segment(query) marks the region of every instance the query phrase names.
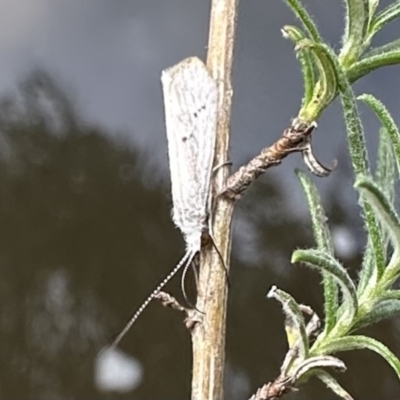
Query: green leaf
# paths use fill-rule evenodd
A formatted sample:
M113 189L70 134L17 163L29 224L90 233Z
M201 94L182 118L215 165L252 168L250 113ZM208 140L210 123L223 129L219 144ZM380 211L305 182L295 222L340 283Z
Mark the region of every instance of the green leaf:
M323 208L319 194L315 186L309 177L303 172L299 170L295 171L302 185L307 198L312 220L314 236L318 249L333 256L334 254L334 250L331 237L327 223L327 218ZM332 329L336 322L336 311L338 307L338 294L337 285L331 275L323 272L324 294L325 331L327 333Z
M379 141L377 167L375 178L376 181L387 197L390 203L393 204L394 200L395 188L395 184L396 162L392 145L388 132L386 128L382 127L380 130Z
M343 293L345 309L346 310L340 324L340 328L350 326L351 323L357 312L358 307L358 303L356 291L354 284L351 279L346 270L341 266L339 262L330 255L322 251L311 249L306 250L297 250L293 253L291 262L294 263L301 262L311 267L317 268L319 270L330 274L340 286Z
M353 64L346 72L347 77L350 82L353 83L362 77L379 68L387 66L392 65L400 64L400 50L394 50L390 51L384 52L383 53L364 58L361 60Z
M345 400L354 400L352 396L344 389L342 387L337 381L337 380L324 370L321 369L316 371L315 375L334 393L338 396Z
M400 219L392 205L390 203L385 195L375 182L370 178L366 176L359 176L356 180L355 187L373 208L378 219L387 230L391 237L395 251L400 252Z
M365 336L359 335L354 336L348 336L332 340L328 343L318 348L316 351L317 354L333 354L338 352L354 350L359 349L368 349L373 351L382 356L389 364L393 368L397 375L400 380L400 361L385 345L378 341L374 339Z
M364 55L360 61L364 59L366 59L370 57L379 55L393 51L396 51L400 50L400 39L396 39L396 40L381 46L373 48Z
M337 77L338 88L341 93L341 97L345 120L348 134L348 138L352 163L356 174L369 172L368 160L362 124L359 115L355 97L352 90L350 83L334 52L327 45L321 44L315 44L314 47L318 47L320 51L324 53L330 60Z
M315 185L307 174L300 170L296 170L296 173L301 183L307 199L311 216L313 227L314 236L319 250L324 251L332 255L334 254L334 250L332 240L327 222L327 217L324 211L318 191Z
M295 346L297 350L295 353L300 359L304 359L308 354L309 347L304 318L298 304L294 299L294 298L287 293L279 289L275 286L273 286L267 295L268 298L274 298L280 302L286 317L285 326L289 348L291 349Z
M321 356L309 357L299 364L291 373L295 382L315 374L313 370L317 369L326 368L332 368L344 372L346 368L345 364L338 358L327 355L323 355Z
M311 50L315 57L315 65L319 74L319 79L315 86L312 97L309 103L304 105L299 112L298 117L308 121L315 121L326 107L333 101L337 94L337 82L335 69L331 59L327 55L324 47L307 39L304 39L297 44L295 50L299 52Z
M385 319L392 317L400 312L400 300L391 300L382 300L378 302L373 307L371 311L369 312L354 325L353 331L361 328L367 326L371 325Z
M311 51L306 50L298 54L298 58L300 62L303 77L304 87L304 97L302 103L302 105L308 104L311 100L313 93L314 87L316 83L314 62L313 57ZM305 38L305 34L298 28L293 26L286 25L281 30L284 37L290 39L296 44Z
M381 299L384 300L400 300L400 290L387 290L381 295Z
M374 251L372 243L371 238L368 238L367 245L363 255L363 260L361 270L359 276L359 280L357 288L358 298L362 295L368 286L370 282L377 282L373 277L377 269L376 267L375 260Z
M369 10L368 9L368 4L363 0L346 0L346 20L345 33L343 39L343 45L339 57L340 64L346 69L356 61L357 61L364 49L363 45L367 27Z
M371 107L379 119L382 125L387 131L390 137L394 151L397 163L397 167L400 174L400 133L395 122L388 111L386 107L377 99L373 96L368 94L364 94L358 97L358 99L364 102Z
M372 19L369 30L369 36L371 37L374 35L386 25L400 16L400 1L398 0L392 3L387 7L380 12Z
M371 22L374 16L376 9L377 8L379 4L379 0L368 0L368 19L369 23Z
M299 0L285 0L285 1L302 23L304 28L308 33L310 37L316 42L322 42L322 39L319 33L316 25L307 11Z
M334 65L337 76L339 90L341 94L341 98L347 130L349 147L352 164L356 175L363 174L368 176L369 170L368 159L362 124L359 115L355 97L351 87L350 83L338 61L336 56L328 46L324 45L318 45L323 48ZM381 241L379 225L369 204L361 203L364 213L365 222L374 251L375 262L374 265L376 266L371 277L371 283L375 283L384 271L378 267L384 264L385 256Z

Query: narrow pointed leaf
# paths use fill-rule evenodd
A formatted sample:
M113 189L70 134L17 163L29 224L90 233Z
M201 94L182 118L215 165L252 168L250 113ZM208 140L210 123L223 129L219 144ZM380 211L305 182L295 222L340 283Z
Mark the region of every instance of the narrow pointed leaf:
M387 197L390 203L393 204L395 191L395 182L396 162L392 145L388 131L386 128L382 127L380 130L379 141L377 166L376 175L376 181Z
M371 282L375 282L374 275L377 269L376 264L374 253L373 245L371 239L372 238L368 238L367 246L364 252L362 266L359 276L358 284L357 289L358 296L359 298L366 289ZM382 265L382 270L384 267Z
M376 33L386 25L400 16L400 1L396 0L376 15L371 22L369 32L370 37Z
M322 42L322 39L319 33L316 25L306 9L300 0L285 0L288 5L292 10L297 17L299 18L302 23L304 28L312 39L317 42Z
M382 102L377 99L373 96L368 94L364 94L360 96L359 95L358 99L364 102L371 107L376 114L380 121L382 125L387 131L390 137L394 151L397 163L398 170L400 174L400 134L396 124L389 112ZM400 56L400 50L399 53Z
M307 356L309 347L304 318L299 306L292 296L274 286L273 286L267 295L268 298L274 298L280 302L286 317L285 324L289 348L293 348L295 345L298 349L298 356L302 359Z
M387 290L381 295L381 299L384 300L400 300L400 290Z
M381 300L375 305L374 305L373 309L355 324L354 329L355 331L363 327L371 325L385 319L391 318L400 312L400 300Z
M369 168L367 152L362 124L359 115L355 97L351 87L350 83L337 58L333 51L327 45L318 45L323 48L334 65L337 76L339 90L341 94L341 98L347 130L349 147L352 163L356 176L360 174L369 175ZM382 265L384 265L385 256L381 241L379 225L369 204L361 203L363 208L365 221L369 236L373 245L375 261L374 265L376 266L371 277L371 283L375 283L383 273Z
M346 72L346 74L350 82L353 83L362 77L379 68L387 66L392 65L400 64L400 50L397 49L370 56L371 57L366 57L359 61L353 64Z
M318 370L315 374L328 388L338 396L343 399L346 400L354 400L352 396L344 389L342 387L337 381L337 380L330 375L330 374L325 371L321 369L322 370Z
M357 296L355 286L347 272L334 258L327 254L318 250L297 250L293 253L291 263L302 262L309 266L319 269L319 270L330 274L340 286L346 303L346 308L347 314L343 324L350 324L357 312L358 304Z
M332 241L328 226L326 222L327 218L323 208L319 194L315 186L309 177L304 172L297 170L296 172L307 198L312 220L314 236L318 249L327 253L333 256L334 252ZM327 333L332 329L336 322L336 312L338 305L338 294L337 285L332 276L328 273L323 272L324 294L325 333Z
M304 86L304 92L303 105L309 103L312 97L314 88L316 82L313 56L311 51L304 51L298 54L298 59L299 59L302 71ZM284 37L290 39L296 44L305 38L305 34L297 27L287 25L282 28L282 33Z
M345 33L343 39L343 45L339 57L340 62L345 68L357 61L363 50L363 45L367 27L369 10L368 9L368 4L363 0L346 0L346 20Z
M373 18L377 7L378 7L379 4L379 0L368 0L368 20L371 21L372 21Z
M376 181L385 193L391 203L393 203L394 195L395 169L395 163L393 151L389 136L385 128L381 128L380 133L380 140L378 152L378 158L376 176ZM364 257L358 283L357 291L360 297L367 287L372 287L376 284L371 279L375 265L375 260L371 240L369 237L367 246L364 252ZM383 230L379 227L383 252L386 256L390 237L387 231ZM382 260L382 264L379 266L379 270L384 270L387 262L385 256Z
M327 55L324 46L313 42L307 39L304 39L298 43L295 49L300 52L310 50L312 51L315 57L315 65L319 74L319 79L315 86L311 101L307 104L305 104L299 112L298 117L302 119L313 121L317 120L322 112L333 100L337 94L337 83L335 67L331 59Z
M379 220L389 233L392 239L394 248L400 251L400 220L395 210L382 191L371 178L364 176L359 176L356 181L355 187L373 208Z
M308 376L312 374L314 369L327 368L333 368L337 370L345 372L346 368L345 364L339 359L335 357L327 355L322 356L318 356L312 357L306 359L296 367L296 369L292 372L295 381L299 380L303 377Z
M327 345L322 346L317 350L318 354L333 354L338 352L354 350L359 349L368 349L373 351L382 356L389 364L393 368L397 375L400 380L400 361L385 345L378 341L374 339L365 336L359 335L354 336L348 336L330 341Z
M395 40L384 45L370 49L361 59L360 61L361 61L370 57L384 54L393 51L400 50L400 39L395 39Z

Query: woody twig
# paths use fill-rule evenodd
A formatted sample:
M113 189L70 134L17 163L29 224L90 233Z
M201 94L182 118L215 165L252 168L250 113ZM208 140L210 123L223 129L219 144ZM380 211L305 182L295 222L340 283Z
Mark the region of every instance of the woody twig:
M184 323L186 327L191 332L195 326L202 321L202 315L197 309L189 308L183 306L171 295L161 290L154 298L160 301L163 306L182 312L186 314L186 319L185 317Z
M232 200L238 199L241 195L250 185L255 180L269 168L280 164L282 160L290 154L296 152L301 152L305 163L309 169L314 175L322 177L329 175L332 170L336 167L336 163L331 167L327 167L321 164L314 156L311 145L311 136L317 124L313 121L307 121L296 117L289 128L285 129L281 137L272 145L262 150L260 154L252 159L249 163L243 166L236 172L228 178L227 184L221 194L222 195Z

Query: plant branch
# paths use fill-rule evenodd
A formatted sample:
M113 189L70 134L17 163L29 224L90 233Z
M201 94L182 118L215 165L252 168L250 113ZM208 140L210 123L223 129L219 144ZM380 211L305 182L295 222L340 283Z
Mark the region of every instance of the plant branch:
M311 146L311 135L316 126L315 122L303 120L299 118L295 118L290 127L285 130L280 138L272 145L262 150L260 154L253 158L250 162L243 166L229 178L226 185L220 194L231 200L237 200L240 196L248 187L256 179L268 169L273 166L279 165L283 159L293 152L302 152L303 158L308 168L317 176L327 176L336 167L325 167L314 157Z
M225 354L226 313L227 297L228 293L226 271L221 262L221 254L224 261L226 269L229 270L230 243L231 235L230 229L233 207L233 203L221 196L214 196L224 187L228 174L228 168L217 168L213 185L214 200L211 225L211 233L220 254L215 249L211 250L207 247L201 250L201 258L197 302L196 307L204 313L202 324L196 325L192 332L193 358L192 389L191 400L211 400L223 398L223 382ZM218 85L218 116L217 135L214 164L216 166L225 165L228 159L229 138L232 94L231 77L236 21L239 0L212 0L211 7L207 63L207 67Z

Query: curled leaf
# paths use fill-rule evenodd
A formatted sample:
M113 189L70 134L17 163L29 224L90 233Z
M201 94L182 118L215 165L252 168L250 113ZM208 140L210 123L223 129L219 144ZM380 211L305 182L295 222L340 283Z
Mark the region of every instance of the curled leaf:
M312 97L309 103L303 106L299 113L299 117L308 120L317 120L323 109L329 105L332 100L336 97L337 91L337 80L335 67L331 60L327 55L324 46L311 41L307 39L304 39L297 44L295 50L299 52L311 50L315 58L315 64L319 78L315 86Z
M293 379L296 381L300 380L303 377L313 372L312 369L328 368L332 368L338 371L343 372L347 369L343 361L335 357L327 355L317 356L308 358L301 362L292 373Z
M322 39L318 31L318 29L307 10L303 5L301 1L297 0L285 0L288 5L292 10L297 17L299 18L302 23L304 28L312 39L317 42L322 42Z
M332 167L328 167L324 166L321 162L319 162L313 153L311 142L311 137L309 136L305 139L305 143L303 144L304 148L302 151L302 156L305 163L309 170L315 175L319 177L325 177L329 176L331 172L335 169L337 164L336 159L333 164Z
M345 315L343 318L342 325L350 325L358 309L358 301L355 287L353 282L345 269L341 266L339 262L333 258L330 254L317 250L312 249L310 250L296 250L292 256L292 263L301 262L309 266L316 268L322 272L325 272L330 274L340 286L344 297Z
M303 77L304 87L304 92L303 105L308 104L312 98L314 87L316 82L313 56L311 52L306 50L303 52L299 53L298 58L300 62ZM289 39L296 43L297 43L305 38L305 34L298 28L293 26L286 25L281 30L284 37Z
M369 337L364 336L360 335L355 335L353 336L347 336L340 338L331 340L329 343L318 348L318 353L323 354L333 354L339 352L352 350L359 349L368 349L373 351L382 356L389 364L393 368L397 375L400 380L400 361L385 345L378 341Z
M391 237L395 251L400 252L400 220L393 206L391 205L386 196L374 181L370 177L364 176L359 176L354 186L373 208L378 219L387 230Z
M289 294L279 289L275 286L273 286L267 295L268 298L274 298L280 302L286 317L285 326L289 348L296 347L296 351L301 359L305 358L307 356L309 347L304 318L299 305Z

